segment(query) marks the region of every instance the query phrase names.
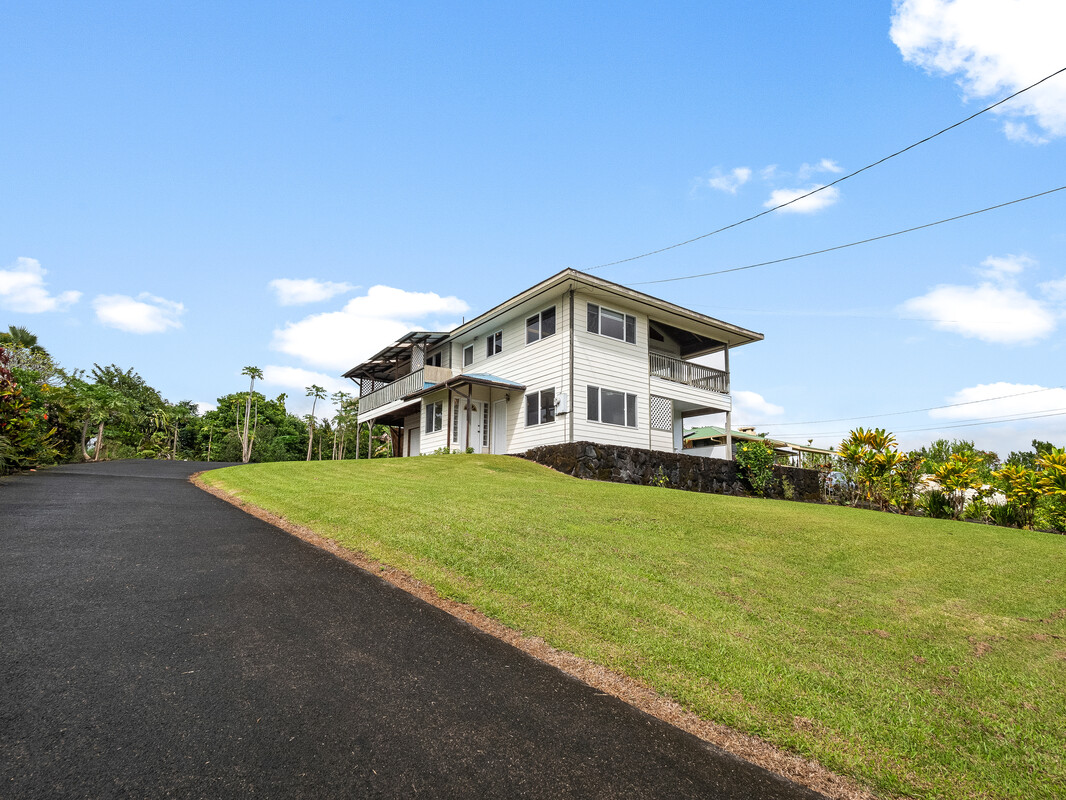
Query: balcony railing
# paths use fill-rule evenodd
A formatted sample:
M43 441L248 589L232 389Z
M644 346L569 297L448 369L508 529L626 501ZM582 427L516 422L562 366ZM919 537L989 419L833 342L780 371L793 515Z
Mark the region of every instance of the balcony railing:
M649 353L649 359L651 376L709 391L725 394L729 394L729 376L727 372L658 353Z
M452 377L451 369L440 367L428 366L401 378L359 399L359 408L360 414L368 412L392 402L399 400L408 394L422 389L426 383L438 383Z

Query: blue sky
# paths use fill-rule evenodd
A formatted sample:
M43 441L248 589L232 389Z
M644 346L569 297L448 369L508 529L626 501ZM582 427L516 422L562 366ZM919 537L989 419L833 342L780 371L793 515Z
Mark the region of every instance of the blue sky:
M252 363L267 371L266 394L289 393L295 412L309 383L345 388L339 374L410 328L444 329L567 267L586 269L661 248L756 214L787 193L822 185L910 144L1063 67L1066 8L1057 0L910 0L900 3L648 3L408 4L401 9L351 3L30 4L5 10L0 24L0 326L24 325L68 368L110 363L134 368L171 400L211 401L246 386L239 370ZM636 287L765 334L765 341L736 350L731 360L739 423L828 447L856 424L887 426L908 447L942 436L967 438L1004 455L1038 437L1066 444L1066 415L994 424L1001 416L1066 412L1066 191L962 221L809 259L705 278ZM1002 107L788 210L661 254L593 272L628 286L779 258L923 224L1066 185L1066 73ZM900 414L974 400L969 406Z

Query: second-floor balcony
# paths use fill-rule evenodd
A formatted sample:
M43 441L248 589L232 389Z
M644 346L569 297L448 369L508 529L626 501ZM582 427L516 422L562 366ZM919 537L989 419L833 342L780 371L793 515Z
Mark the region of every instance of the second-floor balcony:
M649 357L650 376L720 394L729 394L729 376L728 372L697 364L664 354L652 352Z
M407 395L424 388L426 384L435 384L446 380L452 376L452 370L442 367L426 366L359 398L359 413L363 414L385 405L401 399Z

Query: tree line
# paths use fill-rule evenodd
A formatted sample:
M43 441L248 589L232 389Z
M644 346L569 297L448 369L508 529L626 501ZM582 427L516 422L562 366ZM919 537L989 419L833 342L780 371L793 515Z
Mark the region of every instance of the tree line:
M343 391L328 396L337 410L332 416L315 415L321 401L328 399L325 388L315 385L306 388L306 395L312 398L312 411L302 418L287 411L285 393L270 399L255 389L255 381L264 377L259 367L247 366L241 373L251 379L247 391L238 390L217 398L217 408L201 413L192 401L169 402L132 368L94 364L90 370L61 368L30 331L13 325L0 334L0 474L60 463L138 458L249 462L380 457L391 455L391 440L385 428L375 428L368 437L365 425L357 445L356 422L358 399Z

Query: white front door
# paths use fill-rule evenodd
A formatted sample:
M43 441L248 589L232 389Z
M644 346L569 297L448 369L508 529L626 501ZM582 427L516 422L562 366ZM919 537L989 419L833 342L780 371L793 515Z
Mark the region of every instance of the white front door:
M407 439L407 456L416 456L420 455L420 428L416 426L407 429L406 433Z
M457 401L456 406L458 410L458 441L453 444L453 448L462 451L468 446L472 448L475 453L484 453L484 418L487 404L479 401L470 401L470 411L469 415L470 427L469 445L466 436L467 423L466 400Z
M491 452L497 454L505 454L507 451L507 400L498 400L493 405L492 426L492 447Z

